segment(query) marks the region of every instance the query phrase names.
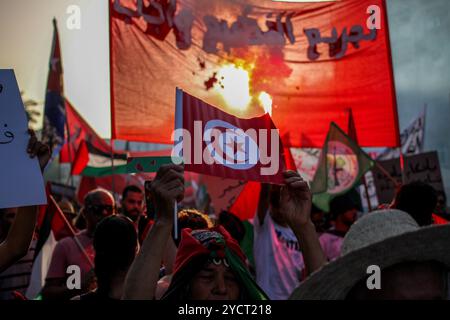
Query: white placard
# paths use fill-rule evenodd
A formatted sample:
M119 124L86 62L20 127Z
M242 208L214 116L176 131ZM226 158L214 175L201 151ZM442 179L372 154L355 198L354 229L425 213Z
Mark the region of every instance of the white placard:
M26 151L29 139L27 120L26 114L17 83L13 70L0 70L0 208L4 208L46 204L46 196L44 182L37 158L31 159Z

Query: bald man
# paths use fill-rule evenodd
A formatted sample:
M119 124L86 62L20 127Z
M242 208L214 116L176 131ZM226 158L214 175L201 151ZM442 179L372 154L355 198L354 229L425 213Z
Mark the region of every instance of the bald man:
M54 250L44 289L43 288L42 295L44 299L51 299L66 300L83 293L87 292L95 287L93 264L95 254L93 246L93 237L96 226L103 219L108 216L115 214L115 206L114 199L108 191L101 189L95 189L87 194L84 199L84 205L82 213L86 221L86 229L77 234L75 237L68 237L63 239L58 242ZM74 274L74 271L68 273L68 266L78 266L81 272L81 289L69 289L67 285L68 277Z

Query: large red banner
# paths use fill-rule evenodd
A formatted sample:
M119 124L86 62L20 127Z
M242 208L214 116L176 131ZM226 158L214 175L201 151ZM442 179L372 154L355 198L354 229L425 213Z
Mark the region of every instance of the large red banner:
M286 147L322 147L331 120L341 127L347 128L348 110L352 109L359 145L364 146L398 146L398 124L392 71L385 0L346 0L316 3L285 3L266 0L110 0L111 105L112 109L112 136L116 139L169 143L174 125L175 103L175 88L179 87L226 112L241 118L253 118L270 111Z

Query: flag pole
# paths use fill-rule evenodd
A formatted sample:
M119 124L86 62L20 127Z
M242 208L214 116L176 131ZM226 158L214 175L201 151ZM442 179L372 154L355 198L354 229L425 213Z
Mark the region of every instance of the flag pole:
M67 117L67 110L66 113L66 120L65 124L67 133L67 142L69 158L69 175L67 179L66 184L69 184L70 181L70 186L73 186L72 166L72 161L75 161L72 158L71 143L70 145L71 136L68 122Z
M176 101L175 122L175 130L183 127L183 91L177 87L176 90ZM173 235L175 240L178 240L178 204L176 200L175 201L174 206L174 210L173 214L174 218L173 231ZM176 143L176 141L173 142Z
M400 164L402 179L402 184L405 184L406 182L405 167L404 169L405 163L405 159L402 151L402 147L399 147L400 157Z
M111 138L111 142L110 140L111 146L111 179L111 184L113 196L114 200L116 201L115 193L114 172L114 139Z
M114 168L113 149L114 138L117 138L115 124L114 88L114 70L113 65L112 30L112 15L113 5L110 0L108 3L108 27L109 61L109 66L110 76L109 80L110 88L110 99L111 133L111 147L112 179L112 183L111 181L112 186L113 198L115 199Z
M49 197L56 209L56 210L60 216L66 226L69 230L75 242L83 255L87 260L91 267L92 268L94 268L94 264L93 262L86 252L84 248L77 237L76 238L76 233L72 226L65 216L64 215L53 196L49 194Z
M352 139L359 147L356 129L356 124L355 126L352 110L350 107L345 110L348 114L348 126L347 133L350 139ZM366 197L369 211L370 213L372 210L372 205L371 205L367 182L364 174L363 176L362 174L362 184L363 182Z
M391 181L392 181L395 187L398 187L399 185L398 181L393 177L389 174L389 173L384 167L380 165L378 161L375 161L375 164L378 169Z
M371 212L373 208L372 207L369 194L368 189L367 181L364 174L362 177L362 181L364 186L366 198L367 200L368 208L369 212Z

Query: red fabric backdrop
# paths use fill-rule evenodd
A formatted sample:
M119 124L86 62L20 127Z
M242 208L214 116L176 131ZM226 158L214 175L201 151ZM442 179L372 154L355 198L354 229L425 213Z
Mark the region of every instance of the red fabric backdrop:
M285 3L266 0L180 0L176 1L162 0L143 1L144 7L139 11L136 0L110 0L110 38L112 110L112 134L114 139L169 143L174 124L175 90L177 86L205 101L241 118L261 116L265 112L254 98L246 109L232 109L220 93L223 79L217 76L224 64L234 64L250 71L250 94L255 97L264 90L273 98L273 120L281 135L289 138L284 141L285 146L306 147L322 147L331 120L345 129L348 108L352 109L360 146L398 146L398 124L390 54L389 37L384 0L346 0L324 3ZM381 10L380 20L381 26L374 38L366 23L369 18L367 7L377 5ZM319 31L322 41L314 49L311 36L314 27ZM334 39L330 39L333 35L333 27L336 32Z

